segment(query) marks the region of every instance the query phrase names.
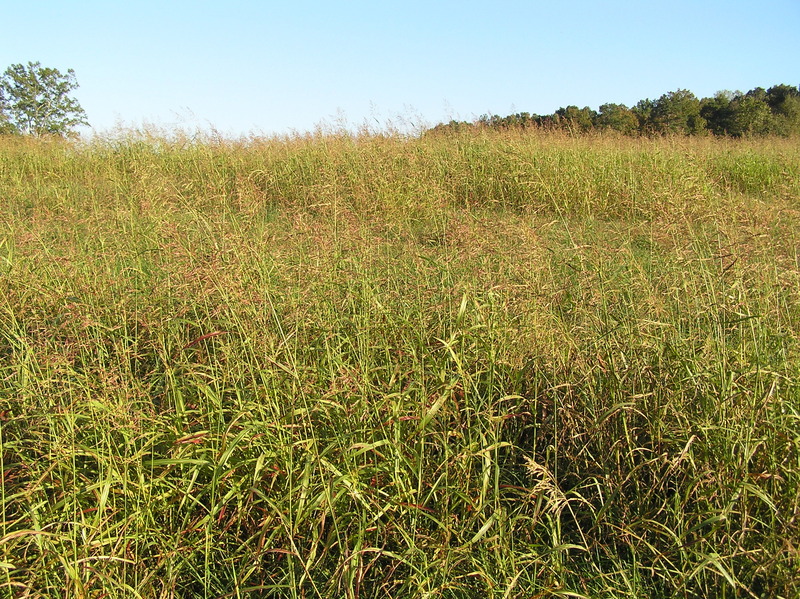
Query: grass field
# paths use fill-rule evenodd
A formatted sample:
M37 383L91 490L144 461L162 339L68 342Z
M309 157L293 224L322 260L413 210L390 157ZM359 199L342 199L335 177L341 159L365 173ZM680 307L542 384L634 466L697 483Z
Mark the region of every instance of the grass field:
M283 139L230 141L135 134L81 144L0 138L0 596L37 598L296 597L579 597L800 597L800 143L796 140L643 139L479 132L457 136L319 134Z

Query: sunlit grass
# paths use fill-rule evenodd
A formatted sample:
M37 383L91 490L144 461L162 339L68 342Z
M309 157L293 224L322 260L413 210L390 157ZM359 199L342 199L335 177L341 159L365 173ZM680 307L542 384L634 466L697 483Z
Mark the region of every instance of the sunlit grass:
M328 134L287 139L228 141L135 135L83 145L0 139L0 474L3 478L0 541L0 587L7 596L46 597L535 597L795 597L800 591L800 352L800 146L793 140L638 139L480 132L462 136L409 139L398 136Z

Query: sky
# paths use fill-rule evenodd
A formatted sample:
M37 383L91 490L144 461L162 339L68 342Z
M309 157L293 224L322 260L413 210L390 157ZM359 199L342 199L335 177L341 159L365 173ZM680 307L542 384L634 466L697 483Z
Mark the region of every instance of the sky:
M126 128L154 127L163 129L212 130L228 136L292 134L323 128L419 129L452 119L472 120L483 114L550 113L569 104L594 108L609 102L631 105L681 88L704 98L720 91L800 84L800 0L752 0L588 1L556 2L403 0L325 2L316 0L195 0L40 0L28 2L0 0L4 24L0 47L0 72L12 64L34 62L63 71L74 69L80 87L74 93L93 127L83 133L103 133Z

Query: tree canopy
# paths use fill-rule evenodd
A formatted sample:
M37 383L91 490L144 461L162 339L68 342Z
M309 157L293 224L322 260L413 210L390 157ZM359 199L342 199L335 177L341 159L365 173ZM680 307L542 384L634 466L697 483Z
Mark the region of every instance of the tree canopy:
M623 104L607 103L600 106L598 112L589 107L579 108L573 105L560 108L550 115L540 115L524 112L504 117L496 115L483 115L474 122L454 121L434 127L432 132L458 130L472 127L507 128L530 128L561 129L576 133L598 130L612 130L629 135L659 135L670 134L693 135L713 134L735 137L773 135L785 136L800 135L800 87L781 84L766 89L756 88L745 93L741 92L720 91L710 98L698 98L690 91L682 89L666 93L656 99L643 99L630 108Z
M86 114L76 99L70 95L78 86L74 71L70 68L64 75L57 69L44 67L38 62L30 62L26 65L20 64L11 65L0 77L0 133L12 133L38 136L49 135L64 136L70 134L78 125L87 125Z

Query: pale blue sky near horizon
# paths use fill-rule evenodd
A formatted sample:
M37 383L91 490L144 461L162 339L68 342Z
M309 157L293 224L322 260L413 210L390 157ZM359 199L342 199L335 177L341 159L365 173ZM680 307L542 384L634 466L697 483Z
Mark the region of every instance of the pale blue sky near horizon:
M639 2L615 0L605 2L435 1L384 2L296 0L292 2L152 0L126 2L42 0L33 3L2 1L5 25L0 46L0 72L12 64L34 61L65 71L74 68L80 88L75 92L95 133L146 125L169 129L214 129L226 135L271 134L312 131L317 125L384 128L389 122L402 129L430 126L450 119L471 120L486 112L503 115L523 111L547 115L566 105L597 107L607 102L628 104L684 88L703 98L721 90L746 90L780 84L800 85L800 0Z

